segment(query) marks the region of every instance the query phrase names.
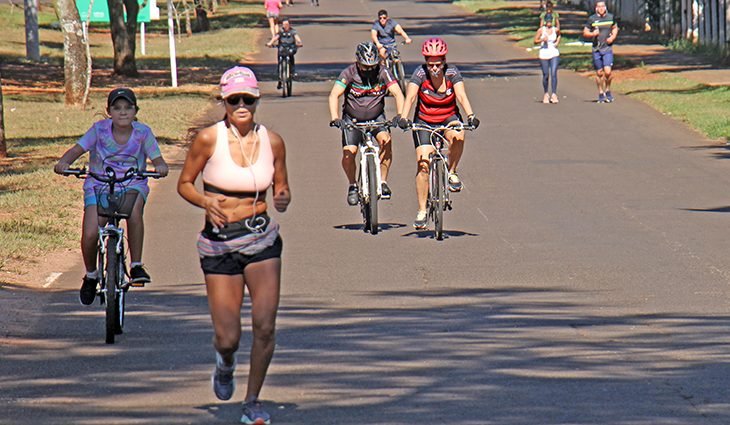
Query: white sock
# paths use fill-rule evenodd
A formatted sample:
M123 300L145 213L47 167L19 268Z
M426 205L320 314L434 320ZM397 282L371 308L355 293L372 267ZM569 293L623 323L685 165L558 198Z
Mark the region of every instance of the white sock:
M131 268L138 266L143 266L143 263L141 262L131 262L130 265Z
M99 273L98 269L92 272L88 272L86 273L86 277L92 279L96 279L99 277Z

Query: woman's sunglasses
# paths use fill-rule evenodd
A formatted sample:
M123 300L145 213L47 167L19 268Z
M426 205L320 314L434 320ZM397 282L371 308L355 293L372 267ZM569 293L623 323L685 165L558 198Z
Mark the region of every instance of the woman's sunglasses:
M255 104L258 99L254 97L248 96L232 96L227 98L226 97L226 101L229 105L234 106L236 106L240 104L242 100L244 104L245 105L250 106L254 104Z
M426 63L427 67L432 68L440 68L443 64L443 62L428 62Z

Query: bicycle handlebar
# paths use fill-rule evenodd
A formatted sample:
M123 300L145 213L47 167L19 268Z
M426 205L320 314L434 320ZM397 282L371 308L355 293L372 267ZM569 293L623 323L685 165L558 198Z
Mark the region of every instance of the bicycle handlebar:
M434 126L422 123L411 123L409 127L403 131L405 131L409 129L413 131L423 130L428 131L435 132L449 130L454 130L459 131L464 130L471 131L476 129L475 126L459 122L452 124L444 125L440 125Z
M121 178L117 178L116 172L111 167L107 167L104 174L100 174L92 172L83 167L84 168L70 168L63 170L61 174L67 176L73 175L78 178L83 179L91 177L98 181L105 183L121 183L136 178L140 179L147 178L162 178L163 176L159 173L154 171L140 170L133 168L128 169Z

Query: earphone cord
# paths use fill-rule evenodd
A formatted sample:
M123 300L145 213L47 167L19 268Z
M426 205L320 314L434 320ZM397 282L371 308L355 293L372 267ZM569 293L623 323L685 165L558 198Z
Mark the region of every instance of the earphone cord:
M242 137L235 126L236 125L231 125L231 129L234 135L238 140L242 155L246 160L248 164L248 168L251 174L255 191L255 195L253 203L253 214L251 217L244 219L244 224L252 233L262 233L265 220L261 223L257 222L256 206L260 192L256 183L256 175L252 168L253 165L250 157L246 154L244 150ZM256 128L254 128L255 142L253 152L259 140Z

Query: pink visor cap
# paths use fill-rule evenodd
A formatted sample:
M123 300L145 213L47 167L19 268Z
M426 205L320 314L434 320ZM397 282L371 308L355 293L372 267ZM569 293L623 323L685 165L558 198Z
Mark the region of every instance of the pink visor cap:
M223 99L235 94L248 94L254 97L260 97L260 94L256 77L252 70L246 67L236 66L226 71L222 76L220 82L221 95Z

